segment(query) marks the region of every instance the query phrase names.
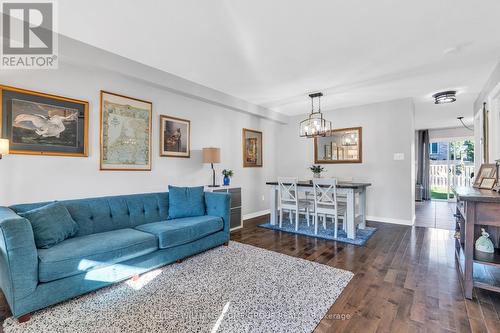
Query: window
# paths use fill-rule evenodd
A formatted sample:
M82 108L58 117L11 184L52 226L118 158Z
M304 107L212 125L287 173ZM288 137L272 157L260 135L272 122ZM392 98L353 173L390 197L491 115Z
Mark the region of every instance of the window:
M439 153L438 144L439 143L435 142L430 144L430 154L437 154Z

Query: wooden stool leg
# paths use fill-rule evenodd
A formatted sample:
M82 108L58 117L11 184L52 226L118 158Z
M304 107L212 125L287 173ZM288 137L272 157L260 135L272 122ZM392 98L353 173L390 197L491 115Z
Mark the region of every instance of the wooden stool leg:
M23 315L19 317L18 316L18 321L19 323L23 323L29 321L31 318L31 313L28 313Z

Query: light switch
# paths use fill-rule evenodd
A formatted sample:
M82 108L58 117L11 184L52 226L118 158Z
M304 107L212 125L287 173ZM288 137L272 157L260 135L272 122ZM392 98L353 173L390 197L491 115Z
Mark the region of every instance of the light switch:
M404 153L394 153L394 155L393 159L396 161L400 161L405 159L405 157Z

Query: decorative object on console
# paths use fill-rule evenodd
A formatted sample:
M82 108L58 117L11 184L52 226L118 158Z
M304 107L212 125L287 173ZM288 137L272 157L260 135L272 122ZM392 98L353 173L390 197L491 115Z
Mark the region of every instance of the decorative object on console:
M151 171L151 137L152 115L152 103L142 100L103 91L101 91L101 153L100 166L101 170Z
M496 182L496 178L485 178L487 177L483 178L479 187L481 189L490 189L490 190L494 188Z
M315 159L314 163L319 164L350 163L362 163L362 127L354 127L352 128L334 129L328 132L327 136L314 138L314 155Z
M309 169L312 171L314 179L315 178L320 178L321 176L321 172L325 170L324 169L322 166L318 165L312 165Z
M314 138L324 136L328 134L332 127L331 122L323 118L323 114L321 112L321 97L324 95L320 92L308 95L311 99L311 112L307 119L300 122L299 137ZM316 112L314 109L314 99L318 97L318 109Z
M496 168L497 168L496 164L482 164L477 174L474 182L473 187L477 188L481 185L483 178L496 178Z
M2 157L9 154L9 140L7 139L0 139L0 159L2 159Z
M495 191L500 192L500 159L499 159L497 160L496 161L496 174L497 178L496 185L493 189Z
M88 156L88 102L44 93L0 85L1 106L2 138L10 140L10 153L16 154L71 156L84 157Z
M230 180L234 173L233 170L228 169L224 169L222 172L223 176L224 176L223 183L224 186L229 186L230 184Z
M162 115L160 115L160 156L177 157L181 157L190 158L190 120L183 119Z
M262 146L263 137L262 132L254 130L243 128L242 133L243 155L243 167L263 167L263 144Z
M486 232L484 228L481 228L481 236L476 240L475 245L476 250L487 253L493 253L495 252L493 243L492 242L489 238L489 234Z
M209 147L207 148L203 148L202 152L203 156L203 163L209 163L211 164L212 172L212 183L209 187L219 187L219 185L216 185L216 179L215 174L214 163L220 163L220 148Z

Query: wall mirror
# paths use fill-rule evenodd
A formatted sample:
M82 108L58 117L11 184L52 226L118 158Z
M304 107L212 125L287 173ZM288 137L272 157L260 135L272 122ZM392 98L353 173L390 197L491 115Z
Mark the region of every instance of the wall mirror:
M330 131L325 137L316 137L314 140L314 156L316 164L329 163L362 163L362 128L360 127L336 129Z

